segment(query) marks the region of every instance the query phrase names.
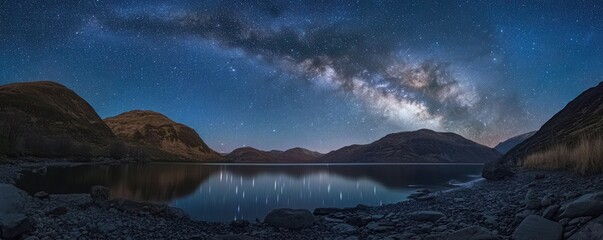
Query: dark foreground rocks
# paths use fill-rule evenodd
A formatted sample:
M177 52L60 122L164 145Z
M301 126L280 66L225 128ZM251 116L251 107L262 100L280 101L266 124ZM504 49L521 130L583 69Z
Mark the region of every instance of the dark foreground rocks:
M277 209L267 215L264 220L254 221L239 220L229 223L213 223L197 221L187 216L183 211L164 204L142 202L125 199L111 199L109 189L102 187L94 187L89 194L83 194L30 196L11 184L0 184L0 223L3 239L24 239L31 236L40 239L288 239L338 239L342 240L367 239L429 239L433 240L464 239L482 240L507 239L603 239L603 217L601 213L603 185L603 176L580 177L564 172L542 172L520 171L514 176L501 181L477 181L470 186L442 192L433 192L427 189L417 189L414 199L381 206L359 206L340 209L336 208L315 209L314 214L307 210ZM0 182L12 183L13 178L3 178ZM0 164L0 173L10 172Z
M313 225L314 221L314 216L309 210L305 209L275 209L270 212L265 218L264 223L270 226L279 228L296 229L301 229L309 227Z

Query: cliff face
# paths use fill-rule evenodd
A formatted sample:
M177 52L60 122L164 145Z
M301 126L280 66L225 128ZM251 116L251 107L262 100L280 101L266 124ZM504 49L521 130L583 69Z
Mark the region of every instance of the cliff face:
M145 153L153 160L167 161L176 160L203 161L210 161L224 159L219 154L207 146L195 130L187 126L173 121L160 113L149 111L133 110L104 120L117 137L130 144L143 148Z
M73 91L55 82L44 81L42 82L35 82L17 83L0 86L0 155L20 156L55 157L71 157L109 155L111 144L116 141L115 136L90 105Z
M589 139L603 136L603 82L597 86L586 90L544 124L535 134L513 148L508 152L499 160L486 165L482 173L485 178L495 180L507 177L513 174L510 167L520 164L525 158L533 154L545 151L556 146L567 146L571 148L576 145L583 139Z
M412 132L405 132L390 134L372 143L364 145L351 145L331 152L320 158L320 162L336 162L369 163L373 162L390 163L481 163L494 160L501 156L497 151L464 138L462 136L452 133L442 133L425 129Z

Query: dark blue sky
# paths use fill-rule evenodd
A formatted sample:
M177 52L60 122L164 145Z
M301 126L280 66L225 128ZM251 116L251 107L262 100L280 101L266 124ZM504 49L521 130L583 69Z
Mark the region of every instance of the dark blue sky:
M90 102L102 118L133 109L147 109L161 112L173 119L195 128L212 148L225 152L241 146L252 146L262 149L283 149L300 146L325 152L349 144L374 141L388 133L426 128L455 132L478 142L491 146L510 136L536 129L579 93L603 80L603 2L585 1L510 3L466 1L324 1L181 1L34 1L0 0L0 84L23 81L52 80L65 84Z

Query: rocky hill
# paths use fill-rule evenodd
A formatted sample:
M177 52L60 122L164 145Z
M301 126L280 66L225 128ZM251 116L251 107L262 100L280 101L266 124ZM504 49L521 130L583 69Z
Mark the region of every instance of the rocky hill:
M481 163L494 160L502 156L495 150L479 144L453 133L443 133L425 129L416 131L390 134L372 143L364 145L355 145L347 146L329 153L318 159L322 162L340 162L363 163L372 163L376 162L383 163Z
M532 136L536 133L536 131L532 131L527 133L521 134L510 138L496 145L494 148L502 154L504 154L517 145Z
M230 153L225 156L229 161L236 162L263 163L291 163L316 162L323 154L316 152L303 148L296 147L285 151L271 150L273 151L264 151L260 150L250 147L242 147L234 150Z
M145 153L151 160L160 161L176 161L180 160L191 161L218 161L224 158L207 146L195 130L185 125L173 121L167 117L157 112L149 111L134 110L120 114L114 117L107 118L104 120L116 136L129 144L143 148Z
M90 105L73 91L58 83L47 81L33 82L17 83L0 86L0 155L6 155L16 157L23 156L46 157L84 157L109 155L111 146L116 140L115 136Z
M556 146L562 146L573 147L580 143L581 140L595 138L603 136L603 81L598 86L588 89L566 105L561 111L556 114L548 121L531 137L514 147L499 160L486 165L482 173L485 178L494 180L504 178L513 174L511 168L520 164L523 159L533 154L545 151Z

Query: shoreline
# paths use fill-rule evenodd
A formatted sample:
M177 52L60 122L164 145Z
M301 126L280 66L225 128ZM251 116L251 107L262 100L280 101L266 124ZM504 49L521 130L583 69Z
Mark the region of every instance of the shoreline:
M90 239L99 238L141 239L148 238L203 239L385 239L446 239L461 230L469 228L478 229L482 234L491 235L493 239L510 239L514 231L524 218L531 214L542 215L547 205L536 209L529 209L524 202L527 194L536 194L538 199L545 198L551 199L551 205L563 205L581 195L603 190L599 183L603 181L603 175L583 177L566 172L552 171L525 171L521 171L512 179L494 182L478 179L471 181L470 186L462 186L426 195L422 198L405 200L397 203L378 206L360 206L342 209L315 209L313 219L313 224L300 230L280 229L261 222L237 221L229 223L209 222L194 220L181 214L150 214L143 211L133 213L121 210L117 207L102 208L93 204L90 194L51 195L47 198L41 199L31 196L25 196L26 207L24 213L32 220L32 227L25 234L39 239L72 238ZM0 165L0 183L14 184L21 171L29 171L44 166L72 166L81 164L55 162L50 165L46 163L36 163L4 164ZM558 219L563 228L566 238L576 233L592 219ZM56 209L67 210L61 215L52 214ZM416 218L417 214L423 214L427 220ZM90 164L104 164L96 162ZM578 190L575 186L582 186Z

